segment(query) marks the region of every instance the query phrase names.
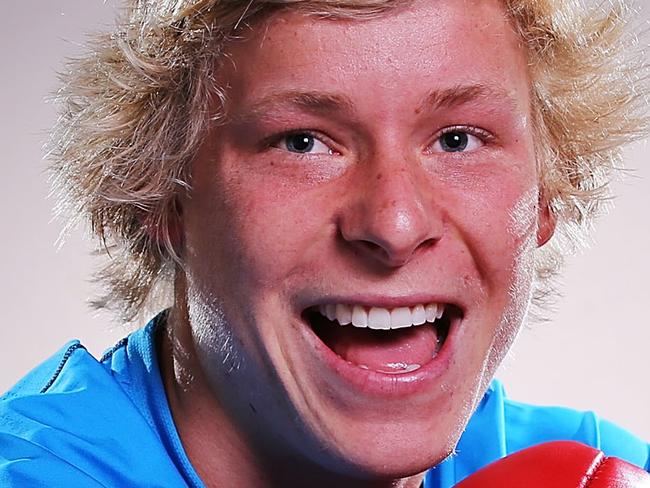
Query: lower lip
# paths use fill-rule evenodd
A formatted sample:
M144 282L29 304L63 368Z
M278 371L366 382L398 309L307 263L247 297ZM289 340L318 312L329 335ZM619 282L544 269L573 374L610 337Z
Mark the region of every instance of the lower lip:
M309 325L303 322L306 332L307 340L314 349L318 358L324 363L329 371L333 372L348 387L365 396L384 398L398 398L426 392L440 383L441 378L449 369L457 330L462 319L453 317L451 321L448 334L442 346L434 358L429 362L413 372L397 374L388 374L361 368L343 359L323 343L313 331Z

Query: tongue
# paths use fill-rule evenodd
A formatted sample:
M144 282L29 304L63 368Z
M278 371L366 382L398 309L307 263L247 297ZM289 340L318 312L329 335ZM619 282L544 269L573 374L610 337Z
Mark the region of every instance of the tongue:
M331 349L344 359L361 367L381 372L398 374L415 370L429 362L435 355L437 351L437 336L436 329L432 324L394 330L375 330L350 326L342 326L330 323L327 327L323 328L321 338Z

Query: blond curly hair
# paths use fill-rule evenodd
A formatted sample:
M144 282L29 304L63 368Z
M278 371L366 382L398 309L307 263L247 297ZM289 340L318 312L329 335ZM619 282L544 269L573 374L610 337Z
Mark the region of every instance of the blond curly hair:
M168 231L178 217L177 194L189 189L188 168L209 125L223 117L223 92L215 81L226 44L256 20L282 9L292 9L322 18L373 18L407 2L398 0L136 0L125 10L114 31L94 38L85 57L71 61L58 97L62 110L52 138L51 151L54 190L60 198L58 212L69 217L71 224L87 217L93 233L100 237L107 261L96 277L104 284L107 293L94 304L118 311L121 318L128 321L140 316L159 286L169 285L182 264ZM557 231L537 269L538 283L543 283L558 270L566 250L580 246L586 231L605 200L612 170L621 166L621 146L644 135L648 127L648 68L640 54L643 47L628 31L629 11L621 2L584 12L576 0L502 0L528 55L532 84L532 106L542 193L557 221Z

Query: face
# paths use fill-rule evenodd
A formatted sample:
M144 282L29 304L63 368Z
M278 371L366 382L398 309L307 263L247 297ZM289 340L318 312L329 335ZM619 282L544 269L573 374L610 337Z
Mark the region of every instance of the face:
M339 472L364 476L403 476L421 471L447 457L521 324L529 301L532 255L539 241L538 184L529 116L529 85L525 57L498 1L421 1L369 21L318 20L295 13L276 14L229 48L229 61L221 68L219 81L226 89L228 120L208 134L192 169L192 193L182 202L186 295L176 298L188 304L188 323L202 370L227 417L249 437L250 442L285 459L301 459Z

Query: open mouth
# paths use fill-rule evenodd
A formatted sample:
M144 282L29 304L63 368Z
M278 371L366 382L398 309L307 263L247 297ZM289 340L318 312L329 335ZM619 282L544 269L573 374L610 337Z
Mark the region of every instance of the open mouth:
M398 375L416 371L432 361L443 347L451 329L454 316L459 316L461 311L451 304L433 303L419 304L408 307L385 308L351 304L336 303L310 307L303 312L303 317L322 342L343 360L359 368L386 374Z

